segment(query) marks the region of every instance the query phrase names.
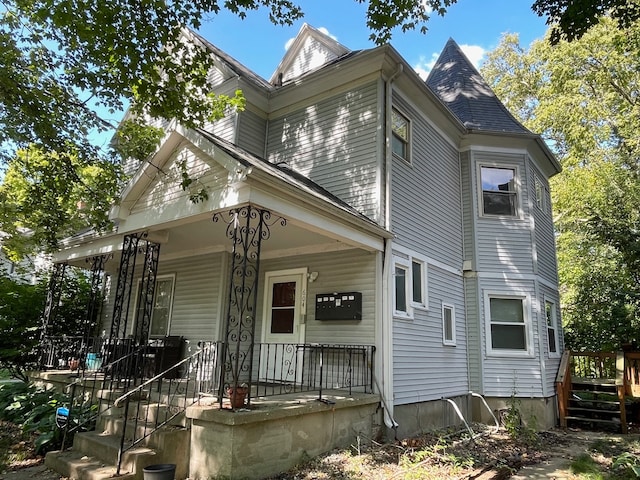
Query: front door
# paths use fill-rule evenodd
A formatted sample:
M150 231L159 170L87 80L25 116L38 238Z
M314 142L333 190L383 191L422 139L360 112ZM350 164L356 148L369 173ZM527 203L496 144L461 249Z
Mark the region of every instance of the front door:
M290 382L302 366L302 356L303 350L297 346L304 342L304 320L306 312L306 298L307 268L274 272L267 272L265 280L264 312L263 319L262 340L263 344L260 357L261 367L260 366L262 380Z

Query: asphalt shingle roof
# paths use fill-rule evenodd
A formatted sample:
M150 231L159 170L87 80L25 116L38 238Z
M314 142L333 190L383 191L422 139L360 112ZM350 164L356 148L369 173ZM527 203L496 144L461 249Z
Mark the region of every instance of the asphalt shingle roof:
M453 39L449 39L425 82L431 89L449 108L469 130L476 131L531 134L505 107Z

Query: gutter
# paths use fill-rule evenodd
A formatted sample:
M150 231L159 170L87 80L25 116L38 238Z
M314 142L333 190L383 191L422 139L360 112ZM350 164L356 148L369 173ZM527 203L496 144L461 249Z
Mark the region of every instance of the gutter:
M385 425L397 432L398 425L393 416L393 403L388 402L387 399L393 399L393 330L391 298L392 244L392 238L384 238L384 258L382 268L382 323L381 327L382 339L382 388L380 392L385 412L384 419ZM396 71L385 83L385 178L385 229L390 232L391 222L391 165L392 159L391 134L392 83L404 70L403 64L399 63Z

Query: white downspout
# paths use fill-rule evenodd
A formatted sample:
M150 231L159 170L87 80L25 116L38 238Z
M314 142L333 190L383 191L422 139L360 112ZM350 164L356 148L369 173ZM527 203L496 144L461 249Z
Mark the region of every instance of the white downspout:
M393 386L393 326L391 294L392 251L393 239L385 239L384 261L382 267L383 288L382 303L382 384L381 394L385 411L384 420L387 427L396 430L399 425L393 418L393 401L394 397ZM384 169L385 191L385 229L391 230L391 168L392 154L391 137L392 133L391 126L392 83L403 71L403 65L399 64L397 70L385 83L385 161Z

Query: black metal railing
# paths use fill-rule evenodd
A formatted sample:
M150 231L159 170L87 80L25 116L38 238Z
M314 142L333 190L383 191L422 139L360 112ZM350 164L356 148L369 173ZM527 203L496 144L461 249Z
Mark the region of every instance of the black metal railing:
M118 454L116 475L120 474L124 453L144 441L161 428L169 424L183 414L188 407L198 402L203 396L217 389L217 382L220 377L219 363L220 344L216 342L200 342L198 351L117 398L114 402L114 407L123 409L123 423Z
M64 369L81 370L87 368L92 368L97 369L95 363L88 365L85 362L88 354L93 353L96 359L101 353L104 339L100 337L68 336L63 335L61 336L48 336L43 339L40 347L40 367L46 369Z
M257 367L254 373L250 395L265 397L298 392L317 391L320 400L327 390L345 390L350 395L355 391L369 393L373 392L373 372L375 347L368 345L300 344L280 344L266 343L255 345L255 351Z

